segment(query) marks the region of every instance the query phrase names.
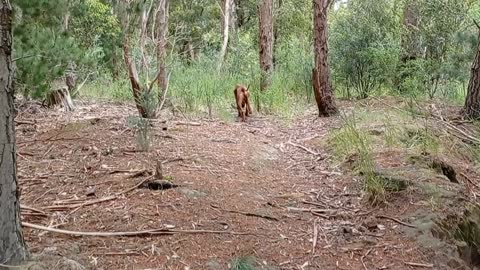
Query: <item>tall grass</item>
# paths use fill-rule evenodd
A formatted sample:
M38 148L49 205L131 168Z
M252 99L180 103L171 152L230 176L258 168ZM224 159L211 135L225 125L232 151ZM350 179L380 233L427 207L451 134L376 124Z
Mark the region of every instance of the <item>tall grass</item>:
M274 114L284 117L291 117L297 112L313 101L313 93L311 87L311 72L313 64L313 57L309 43L304 44L296 39L286 44L280 44L276 51L275 66L272 76L271 84L268 91L260 92L260 69L257 49L250 45L244 44L231 48L222 67L218 70L218 58L215 52L200 54L197 60L187 63L181 56L170 55L168 67L171 73L169 87L168 98L180 109L184 112L196 115L225 118L229 114L231 118L234 102L233 90L236 84L243 84L250 87L252 107L258 112L269 114ZM125 76L118 80L114 80L102 77L95 80L83 89L81 95L96 99L106 99L118 101L131 101L132 97L128 78Z
M363 188L368 195L369 200L372 204L376 204L384 202L386 198L385 183L382 179L377 176L375 172L375 161L373 155L372 140L366 131L361 129L357 125L357 119L354 114L350 116L342 116L343 124L341 129L331 135L330 142L337 157L343 159L351 158L355 156L353 165L357 173L363 176L364 180Z

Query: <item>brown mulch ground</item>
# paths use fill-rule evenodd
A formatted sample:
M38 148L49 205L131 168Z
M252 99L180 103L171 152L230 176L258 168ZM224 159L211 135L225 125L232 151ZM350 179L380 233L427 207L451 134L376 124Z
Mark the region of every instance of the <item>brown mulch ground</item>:
M330 163L327 151L311 141L324 140L329 130L337 125L337 119L318 119L313 110L291 123L255 116L246 123L195 119L195 126L184 119L173 119L164 123L154 122L154 142L149 152L136 152L136 133L127 126L127 116L136 112L132 106L101 103L91 104L85 103L69 114L38 108L22 108L17 118L18 170L22 205L44 211L23 210L22 221L61 229L86 232L135 231L164 228L184 231L168 235L148 235L129 237L79 237L25 228L24 233L31 251L40 253L47 248L67 257L78 258L89 269L227 269L235 258L253 256L263 269L419 269L407 263L431 264L433 251L420 247L397 229L402 226L395 221L372 218L376 214L398 216L408 210L408 202L402 207L370 208L363 199L358 179L343 175ZM89 203L129 189L150 176L137 173L154 170L158 160L165 161L162 173L180 187L163 191L135 189L103 202Z

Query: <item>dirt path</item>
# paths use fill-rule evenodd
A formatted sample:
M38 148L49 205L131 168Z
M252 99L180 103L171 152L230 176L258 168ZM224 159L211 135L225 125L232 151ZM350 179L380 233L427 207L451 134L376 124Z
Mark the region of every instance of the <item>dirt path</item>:
M214 233L124 237L76 237L26 228L25 236L32 251L39 253L45 250L78 259L92 269L226 269L235 258L251 256L265 269L418 269L409 263L431 264L431 253L412 242L397 229L402 225L390 220L371 220L372 210L364 205L358 180L343 175L328 162L329 156L324 146L328 131L336 125L336 119L316 119L314 111L297 120L291 125L267 118L255 117L246 123L224 123L217 121L202 120L198 126L171 122L164 124L157 122L154 126L155 142L150 152L135 152L135 133L126 126L126 117L135 110L129 107L105 104L83 105L70 115L40 110L24 110L17 118L22 121L36 121L36 125L22 124L17 127L19 159L19 177L22 205L44 210L46 215L24 211L23 221L75 231L134 231L162 228L247 233L243 235ZM181 187L163 191L136 189L108 201L87 205L71 205L109 196L133 186L149 176L131 177L135 172L154 169L157 160L171 161L164 164L163 174ZM402 209L390 209L385 212L401 213ZM63 209L51 208L63 204Z

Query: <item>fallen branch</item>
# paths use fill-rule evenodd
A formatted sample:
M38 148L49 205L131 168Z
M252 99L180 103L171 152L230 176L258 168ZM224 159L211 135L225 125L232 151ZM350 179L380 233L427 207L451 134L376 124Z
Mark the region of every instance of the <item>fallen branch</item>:
M184 234L218 234L241 235L253 235L250 233L227 231L201 230L187 230L165 229L155 229L138 231L116 232L91 232L73 231L53 228L35 224L24 222L22 222L22 226L25 227L56 233L77 236L109 237L141 236L148 235L161 235Z
M395 222L408 227L412 228L416 228L416 226L408 223L406 223L396 218L382 215L377 215L376 218L387 219Z
M201 123L197 122L193 122L179 121L176 121L172 122L173 124L180 125L195 126L201 126Z
M293 146L297 147L311 154L316 156L320 155L320 154L302 145L294 143L290 141L286 144L289 144Z
M404 262L404 264L415 267L431 268L432 268L435 266L432 264L414 263L415 262Z

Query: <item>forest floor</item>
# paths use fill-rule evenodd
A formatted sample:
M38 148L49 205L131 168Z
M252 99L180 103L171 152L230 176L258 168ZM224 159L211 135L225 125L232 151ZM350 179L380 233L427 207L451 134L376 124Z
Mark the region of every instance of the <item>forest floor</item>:
M456 194L453 198L436 191L440 198L448 198L448 203L437 204L434 211L429 202L431 195L423 195L415 187L399 192L385 204L374 206L369 204L362 189L362 179L334 161L326 140L330 132L341 126L340 117L318 118L314 109L290 121L255 115L245 123L235 122L232 110L232 122L206 119L189 120L171 117L167 122L155 121L153 127L154 140L149 151L137 151L136 132L127 126L127 116L136 113L133 106L105 103L77 102L77 109L71 113L49 110L33 105L26 105L20 108L17 119L18 171L21 192L22 220L27 223L80 232L128 232L163 229L162 234L145 234L133 236L76 236L25 227L24 234L31 253L42 254L49 253L77 260L89 269L200 269L219 270L230 269L244 258L251 258L258 269L464 269L454 246L431 231L433 211L444 216L463 213L464 202L478 193L478 178L474 171L464 166L460 168L471 184L466 181L456 184L437 177L425 180ZM180 186L167 190L154 190L134 187L151 177L158 161L163 163L163 177ZM394 152L383 152L380 163L393 169L405 163ZM351 104L345 102L340 105L347 110Z

